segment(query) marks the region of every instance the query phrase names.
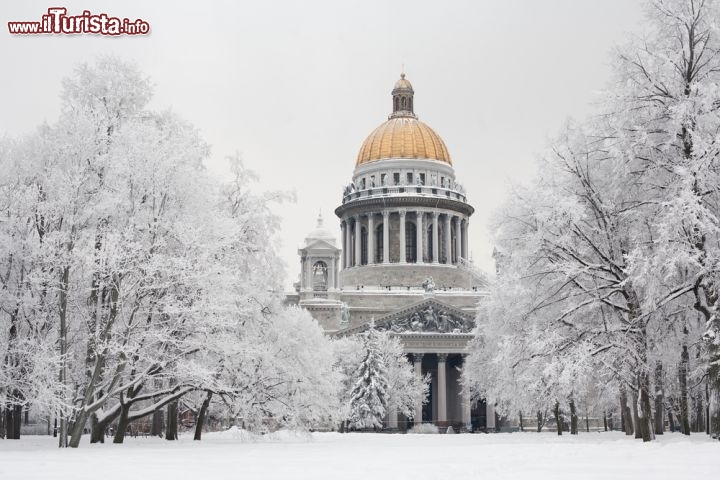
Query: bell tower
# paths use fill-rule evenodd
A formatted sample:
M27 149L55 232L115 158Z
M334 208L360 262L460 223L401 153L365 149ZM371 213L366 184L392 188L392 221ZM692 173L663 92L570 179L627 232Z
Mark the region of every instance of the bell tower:
M393 111L389 118L404 117L408 117L417 118L414 112L413 101L414 91L410 82L405 77L405 73L401 73L401 78L396 83L392 91L393 103Z

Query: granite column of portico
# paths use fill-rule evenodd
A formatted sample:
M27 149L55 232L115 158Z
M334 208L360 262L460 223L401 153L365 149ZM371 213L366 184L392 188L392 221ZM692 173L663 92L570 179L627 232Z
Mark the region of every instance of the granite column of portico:
M437 414L438 423L442 426L446 426L447 420L447 391L446 370L447 354L437 354L438 364L438 391Z
M390 262L389 234L390 212L386 210L383 213L383 264L389 264Z
M416 255L416 263L424 263L423 252L423 217L424 213L421 211L416 211L416 242L417 246Z
M399 212L400 227L399 232L399 238L400 250L399 263L403 264L406 263L406 239L405 235L406 229L405 221L406 217L406 210L402 208Z
M415 353L413 355L415 374L422 382L423 379L422 368L422 364L423 354ZM423 420L422 415L423 403L422 399L417 402L415 406L414 421L415 425L421 424Z
M374 213L370 212L367 217L368 218L367 241L367 264L369 265L375 263L375 252L374 217Z
M361 266L361 230L360 215L355 215L355 261L354 266Z

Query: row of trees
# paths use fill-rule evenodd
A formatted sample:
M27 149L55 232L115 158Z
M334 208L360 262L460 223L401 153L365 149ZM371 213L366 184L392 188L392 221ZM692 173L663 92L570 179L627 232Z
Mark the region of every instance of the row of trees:
M720 434L720 321L718 314L720 291L720 34L717 23L720 11L713 0L656 0L647 5L651 33L614 52L614 83L602 95L598 114L584 124L568 123L547 153L539 160L537 177L529 185L516 187L506 205L497 214L493 225L498 273L490 301L483 307L479 331L463 376L466 387L496 403L504 413L537 412L538 418L552 411L559 420L563 408L575 415L579 406L598 415L613 411L624 420L624 430L647 442L663 432L665 420L689 434L691 421L714 435Z
M214 179L202 166L210 151L196 129L171 112L156 112L147 108L153 93L149 82L136 68L113 58L103 58L93 65L82 65L63 83L62 112L56 124L45 124L24 138L0 141L0 424L9 438L19 438L21 413L29 408L59 422L59 445L77 447L85 430L90 429L92 442L102 442L109 425L115 428L114 442L122 442L130 423L150 417L156 434L166 411L166 439L177 439L177 417L181 404L196 410L198 440L208 414L220 415L253 430L282 425L299 428L343 421L343 388L355 372L306 311L282 306L282 268L272 241L279 221L270 211L270 203L283 197L276 193L254 193L252 175L236 156L230 159L230 180ZM397 361L397 352L385 349Z

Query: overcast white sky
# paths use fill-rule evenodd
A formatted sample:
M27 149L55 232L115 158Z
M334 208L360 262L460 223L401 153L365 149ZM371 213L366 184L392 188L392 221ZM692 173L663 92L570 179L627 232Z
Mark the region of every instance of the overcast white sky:
M208 167L223 174L225 156L239 150L248 166L259 174L264 189L295 190L298 203L277 209L282 216L281 253L288 266L288 287L299 273L298 247L314 225L319 208L339 236L339 226L332 212L341 200L342 187L350 180L357 152L363 140L391 111L390 91L403 66L415 89L415 112L444 138L454 162L458 180L463 183L476 212L471 221L470 246L475 262L492 271L491 245L484 225L505 196L511 179L527 178L535 158L568 117L582 118L592 110L591 104L610 76L610 49L644 26L640 0L531 0L407 1L375 0L214 2L84 1L2 2L0 12L0 134L21 135L44 121L54 122L59 112L61 79L71 73L73 66L105 52L135 61L155 83L154 109L171 108L201 129L214 151ZM150 36L11 36L6 29L7 21L38 21L50 6L67 6L69 14L81 14L83 10L150 22Z

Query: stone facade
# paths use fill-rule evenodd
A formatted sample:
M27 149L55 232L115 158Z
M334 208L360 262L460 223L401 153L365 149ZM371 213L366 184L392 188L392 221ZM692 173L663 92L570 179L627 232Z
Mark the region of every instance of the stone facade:
M288 295L287 302L298 304L309 311L327 333L333 335L351 335L365 330L371 321L399 338L418 375L431 377L430 399L426 405L417 405L414 419L405 419L392 412L387 417L387 427L404 428L413 423L431 422L443 427L452 425L457 429L493 430L495 413L482 402L472 406L463 395L458 381L466 347L471 338L478 305L487 295L487 278L468 261L468 240L469 220L474 210L467 200L464 190L456 180L449 154L441 138L426 125L418 121L414 113L412 85L403 76L393 90L393 111L388 120L371 134L362 146L350 184L345 187L341 205L334 211L340 221L341 239L338 248L335 237L323 227L322 218L299 252L302 270L295 294Z

